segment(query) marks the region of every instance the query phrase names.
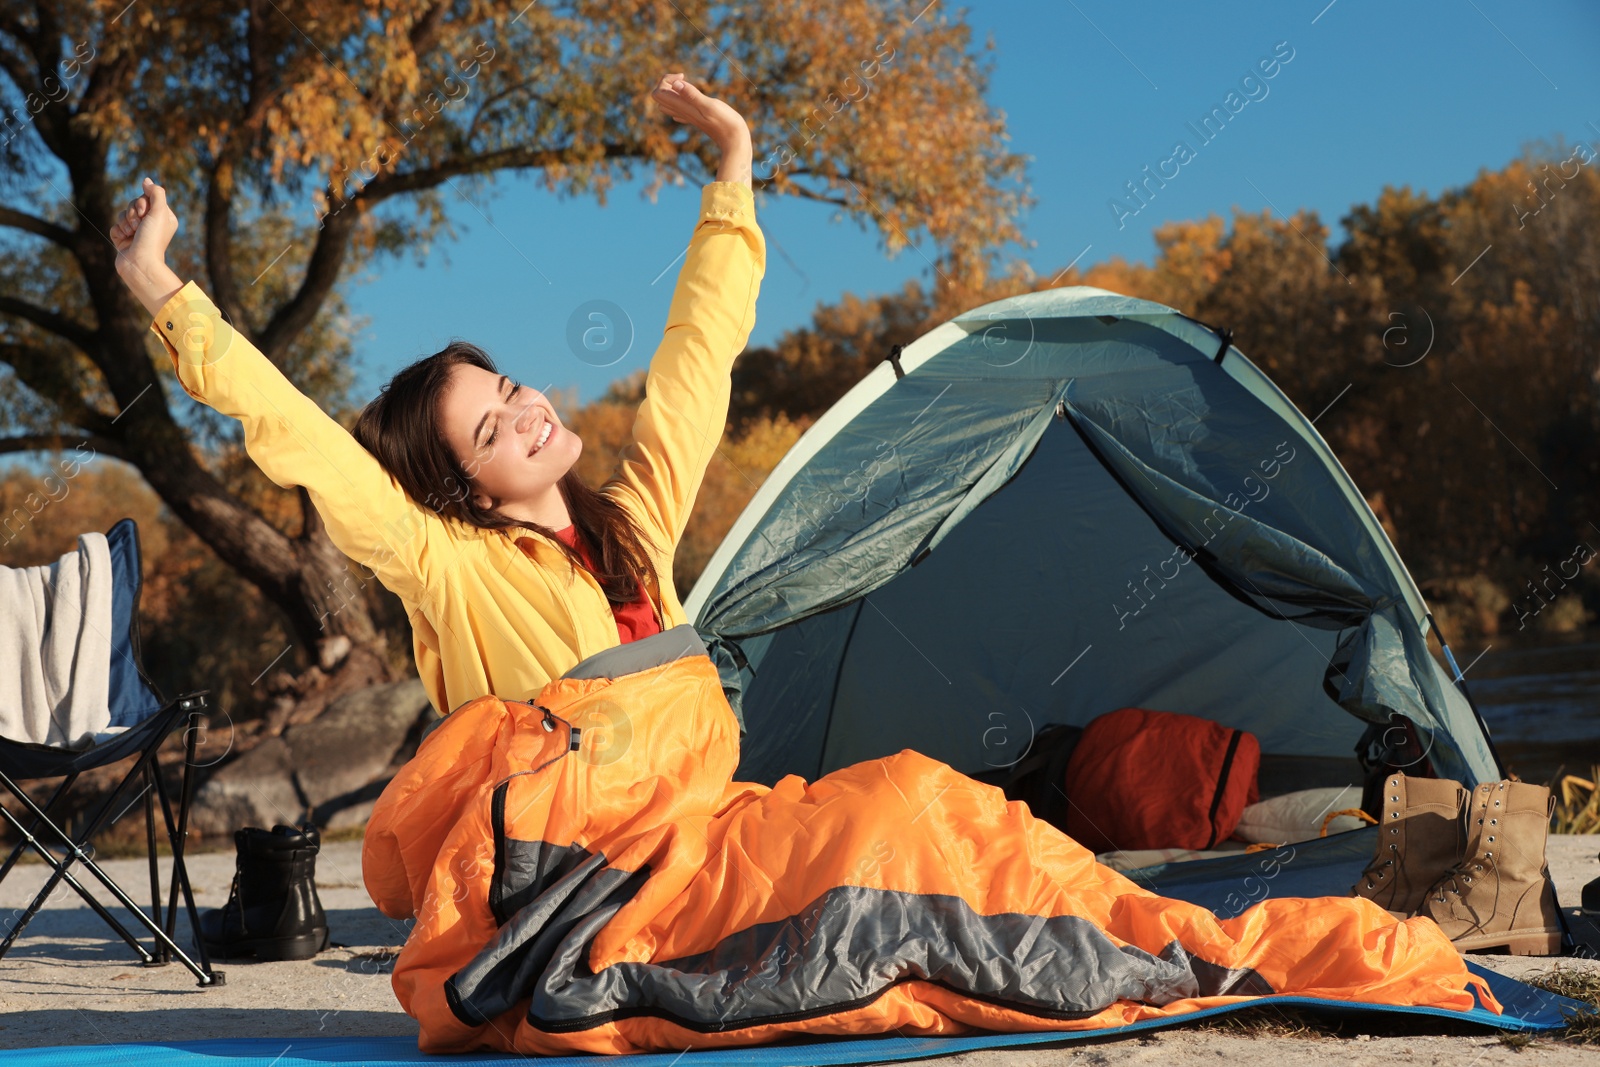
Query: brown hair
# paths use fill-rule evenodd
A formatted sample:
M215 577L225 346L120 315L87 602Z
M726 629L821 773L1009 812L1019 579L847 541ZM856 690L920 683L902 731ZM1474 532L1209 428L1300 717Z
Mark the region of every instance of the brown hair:
M578 551L556 537L553 529L504 515L492 508L482 508L472 499L471 478L446 441L438 415L438 404L448 387L454 366L471 365L496 374L500 373L488 353L469 342L455 341L443 350L415 362L398 372L362 410L352 431L356 439L392 475L412 500L444 517L487 530L527 528L549 536L575 567L584 566ZM581 540L589 547L598 569L593 573L613 607L634 602L640 594L640 576L657 577L632 516L613 499L588 486L570 469L557 483Z

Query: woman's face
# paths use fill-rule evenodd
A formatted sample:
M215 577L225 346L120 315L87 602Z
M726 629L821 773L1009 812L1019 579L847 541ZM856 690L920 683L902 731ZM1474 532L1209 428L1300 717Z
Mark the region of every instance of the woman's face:
M461 364L452 368L449 386L440 402L440 418L449 447L471 480L474 501L483 508L530 503L547 493L581 456L582 439L561 425L545 394L473 365Z

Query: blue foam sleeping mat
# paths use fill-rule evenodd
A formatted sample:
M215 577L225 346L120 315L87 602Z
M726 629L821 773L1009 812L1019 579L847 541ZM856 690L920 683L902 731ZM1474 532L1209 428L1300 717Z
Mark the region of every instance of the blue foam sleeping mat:
M1478 1023L1508 1031L1547 1032L1563 1028L1569 1015L1588 1010L1586 1005L1513 980L1468 961L1469 970L1485 980L1506 1011L1500 1016L1478 1006L1466 1013L1434 1008L1375 1005L1288 995L1264 997L1189 1014L1088 1031L989 1034L955 1037L907 1037L889 1035L833 1040L810 1040L774 1045L614 1057L632 1067L818 1067L913 1060L979 1050L1102 1040L1172 1026L1264 1004L1296 1007L1338 1016L1424 1015ZM430 1064L524 1064L534 1059L543 1067L593 1067L604 1061L593 1056L541 1057L499 1053L458 1056L431 1056L420 1053L411 1037L285 1037L63 1046L0 1052L4 1067L306 1067L329 1064L398 1065ZM1191 861L1128 873L1134 880L1164 895L1204 905L1226 917L1267 896L1343 895L1374 848L1367 832L1361 830L1295 846L1293 861L1271 864L1260 871L1242 870L1238 859Z

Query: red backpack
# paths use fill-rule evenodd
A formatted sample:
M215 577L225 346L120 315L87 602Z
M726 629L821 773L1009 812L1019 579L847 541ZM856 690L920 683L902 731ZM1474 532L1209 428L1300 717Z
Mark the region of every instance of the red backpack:
M1193 715L1124 707L1091 720L1074 746L1064 779L1069 800L1065 831L1094 852L1162 848L1209 849L1232 834L1246 806L1259 800L1258 781L1260 746L1253 734Z

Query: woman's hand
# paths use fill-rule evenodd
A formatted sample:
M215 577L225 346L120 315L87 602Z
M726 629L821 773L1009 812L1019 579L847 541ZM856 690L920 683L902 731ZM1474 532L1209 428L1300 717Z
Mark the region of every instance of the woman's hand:
M164 189L147 177L143 179L143 194L131 201L111 230L112 241L118 252L118 268L122 269L124 260L130 260L137 264L148 265L165 262L167 248L178 228L178 218L168 205Z
M143 193L131 201L112 227L111 238L117 252L116 267L120 277L151 314L155 314L182 283L166 264L166 250L178 228L178 218L168 205L164 188L145 177L142 184Z
M707 96L689 82L681 72L664 75L652 93L652 97L667 115L680 122L693 126L706 134L723 154L716 181L740 181L747 185L751 183L751 138L748 126L742 115L727 103Z

